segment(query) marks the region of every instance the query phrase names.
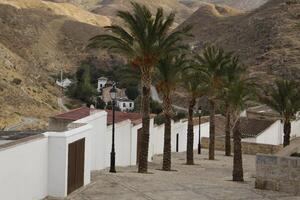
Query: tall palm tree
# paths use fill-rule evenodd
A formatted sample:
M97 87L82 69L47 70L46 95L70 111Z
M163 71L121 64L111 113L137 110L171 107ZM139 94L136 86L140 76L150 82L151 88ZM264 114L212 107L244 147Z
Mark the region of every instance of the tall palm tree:
M111 33L94 36L96 37L91 38L89 46L91 48L101 48L109 50L112 53L116 53L126 57L129 63L134 67L138 68L141 74L141 94L142 130L142 135L141 154L140 152L138 171L141 173L147 173L148 167L149 130L150 124L150 90L154 69L161 56L163 56L168 53L176 51L180 49L183 36L189 35L187 33L190 29L190 27L185 27L179 30L171 32L170 30L174 22L175 16L174 12L166 16L164 14L163 9L159 8L154 16L147 7L136 3L132 3L133 8L133 12L125 11L118 11L117 16L121 18L124 22L122 26L115 25L104 27Z
M284 123L284 140L283 145L284 147L289 145L290 143L291 126L291 122L296 119L297 112L300 111L300 86L297 82L288 80L277 80L275 84L275 86L269 88L266 92L267 96L261 98L261 101L267 105L275 111L280 115Z
M255 89L253 86L255 86L255 84L253 84L252 79L241 77L237 77L237 79L233 80L229 87L228 88L228 92L227 97L229 100L232 110L235 114L236 118L234 127L233 128L233 141L234 147L233 170L233 181L243 181L243 170L242 151L241 140L240 119L240 115L241 111L245 108L246 103L253 98Z
M213 46L209 46L204 49L203 53L196 57L196 61L198 64L198 68L205 77L206 82L205 84L207 88L207 94L210 104L210 130L209 153L209 159L214 161L215 131L215 115L216 103L218 95L224 83L224 75L226 71L226 67L230 62L232 54L230 53L226 53L223 49Z
M203 80L202 74L198 71L192 68L188 68L190 69L184 70L182 77L183 87L185 88L188 94L188 118L187 139L187 143L186 160L186 164L189 165L193 165L194 163L194 150L193 146L194 142L194 133L193 126L194 128L193 120L194 108L196 103L196 99L200 97L205 93L205 89L202 84Z
M240 79L244 74L246 70L244 66L239 64L239 60L238 57L234 56L231 61L226 68L224 76L224 84L220 94L220 99L222 99L224 103L225 107L225 114L226 118L225 127L225 155L230 157L231 153L231 128L232 130L231 123L231 111L232 113L230 98L230 89L232 86L232 84L236 84L236 80Z
M170 55L161 59L158 64L155 76L156 82L156 87L159 93L163 94L163 110L165 118L164 142L163 160L163 164L162 169L166 171L171 171L171 118L173 113L172 110L172 104L171 95L175 90L178 84L180 79L180 75L186 61L185 60L184 55L174 57Z

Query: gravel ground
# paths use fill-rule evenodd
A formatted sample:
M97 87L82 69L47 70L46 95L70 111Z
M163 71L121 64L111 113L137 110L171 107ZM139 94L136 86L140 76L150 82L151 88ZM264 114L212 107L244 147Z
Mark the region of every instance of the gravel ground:
M93 173L92 183L70 195L67 199L78 200L170 200L252 200L256 199L267 200L293 200L300 199L300 197L295 197L288 194L269 191L258 190L254 189L255 173L255 156L244 155L244 163L245 183L237 183L231 181L232 163L232 157L227 157L223 156L223 152L216 152L216 161L207 160L207 152L205 149L202 155L199 156L195 154L195 166L189 166L185 165L185 153L176 153L172 155L173 161L173 167L174 171L170 172L164 172L160 170L162 159L161 155L155 157L153 161L149 166L150 167L149 174L138 174L135 166L131 167L117 168L117 174L111 174L106 170Z

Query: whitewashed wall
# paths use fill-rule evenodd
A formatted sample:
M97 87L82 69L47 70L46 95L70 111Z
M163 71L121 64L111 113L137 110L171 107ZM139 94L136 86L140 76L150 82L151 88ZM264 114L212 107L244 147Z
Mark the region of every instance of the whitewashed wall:
M138 131L141 127L142 129L142 124L133 125L132 123L131 128L131 145L130 143L131 150L130 161L130 165L136 165L137 161L137 137Z
M0 199L7 200L32 200L41 199L47 196L48 172L48 150L47 146L48 141L46 137L41 139L38 139L4 149L0 149Z
M292 128L291 133L291 137L293 138L300 137L300 120L296 120L298 121L293 121L291 125L291 130Z
M100 170L105 168L106 167L105 162L105 152L106 136L107 130L106 132L107 117L107 113L104 111L98 111L100 112L96 112L89 116L79 120L78 120L73 123L84 123L88 124L92 126L91 135L91 170Z
M73 142L81 139L85 138L85 149L84 172L84 185L90 184L91 160L91 156L92 142L91 144L92 126L90 125L86 125L64 132L52 132L44 133L48 138L48 184L48 195L55 197L67 197L67 188L68 166L68 145Z
M282 144L283 139L282 130L282 125L280 121L279 120L277 121L264 131L255 138L247 138L242 140L245 142L253 142L261 144L266 144L277 145Z
M134 156L135 155L131 155L131 122L130 120L126 120L115 125L115 142L116 162L116 166L128 166L131 164L130 161L132 156ZM105 164L107 167L110 166L110 156L112 141L112 127L111 125L107 127L105 141L106 141L105 148Z
M270 126L270 127L260 134L255 138L243 139L243 141L251 142L255 142L261 144L267 144L278 145L283 144L283 139L284 135L283 128L283 123L279 120L278 119L275 123ZM291 137L292 139L298 137L300 137L300 120L292 122L291 127Z
M171 146L172 152L176 152L177 134L179 135L179 139L178 150L179 152L183 152L186 151L187 143L187 121L180 121L178 122L172 122L171 137ZM151 151L150 155L152 156L158 154L163 154L164 138L164 124L162 125L153 127L152 130L150 137L150 141L149 150ZM195 124L194 129L194 149L198 149L199 131L199 126ZM208 137L209 133L209 123L203 123L205 124L201 124L201 138L204 137Z

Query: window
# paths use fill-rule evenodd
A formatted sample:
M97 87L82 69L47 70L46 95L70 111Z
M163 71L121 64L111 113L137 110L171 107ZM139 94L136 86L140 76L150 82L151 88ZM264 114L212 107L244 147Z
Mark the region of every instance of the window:
M132 103L129 103L129 107L131 108L132 107Z
M123 107L126 107L126 103L123 103Z

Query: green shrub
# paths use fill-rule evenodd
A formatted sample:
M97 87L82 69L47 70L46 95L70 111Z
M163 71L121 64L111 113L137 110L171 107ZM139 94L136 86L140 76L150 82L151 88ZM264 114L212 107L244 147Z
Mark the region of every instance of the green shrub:
M291 157L300 157L300 153L294 152L296 153L291 154Z
M156 115L154 118L154 123L157 125L161 125L165 123L165 117L162 115Z

